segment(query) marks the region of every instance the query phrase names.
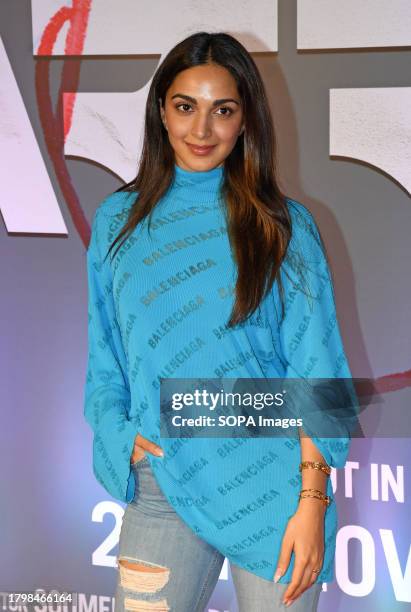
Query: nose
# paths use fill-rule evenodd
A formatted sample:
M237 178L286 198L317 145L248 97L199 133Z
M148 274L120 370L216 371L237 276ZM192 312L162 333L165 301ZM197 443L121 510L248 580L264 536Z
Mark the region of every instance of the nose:
M210 136L211 132L210 118L209 118L208 114L201 114L200 112L196 112L194 117L191 131L193 136L197 139L200 140L208 138Z

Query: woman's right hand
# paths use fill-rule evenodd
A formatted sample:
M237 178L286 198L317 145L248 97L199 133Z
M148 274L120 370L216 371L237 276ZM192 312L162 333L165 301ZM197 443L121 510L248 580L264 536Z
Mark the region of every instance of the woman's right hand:
M164 454L162 448L154 443L145 438L141 434L137 434L134 443L134 447L133 452L130 459L131 464L136 462L144 457L147 451L157 456L163 456Z

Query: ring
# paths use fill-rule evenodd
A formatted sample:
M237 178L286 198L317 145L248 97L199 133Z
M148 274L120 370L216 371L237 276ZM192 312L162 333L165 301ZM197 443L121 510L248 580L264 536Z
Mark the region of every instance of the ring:
M314 573L320 573L321 570L320 569L316 569L311 571Z

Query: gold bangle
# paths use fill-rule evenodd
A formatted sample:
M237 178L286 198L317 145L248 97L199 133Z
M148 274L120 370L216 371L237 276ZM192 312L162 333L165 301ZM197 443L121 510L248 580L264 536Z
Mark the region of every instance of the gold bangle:
M324 494L320 491L317 489L302 489L299 495L299 499L304 499L302 498L309 497L316 498L324 502L327 507L331 504L331 500L330 496ZM309 494L310 491L315 494Z
M307 468L311 468L323 471L325 473L329 476L331 472L331 467L326 464L321 462L313 461L304 461L299 464L299 471L302 471L302 469Z
M304 489L301 489L300 493L301 492L315 492L320 496L325 496L325 494L320 490L313 488L308 488Z

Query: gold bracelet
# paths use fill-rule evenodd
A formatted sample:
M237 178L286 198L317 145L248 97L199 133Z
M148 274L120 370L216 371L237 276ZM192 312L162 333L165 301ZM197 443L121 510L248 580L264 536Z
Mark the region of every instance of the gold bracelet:
M325 473L329 476L331 472L331 467L326 464L321 462L313 461L304 461L300 463L299 467L299 471L302 471L302 469L307 468L311 468L323 471Z
M328 495L324 498L321 498L316 495L315 495L303 494L305 495L300 495L299 498L302 499L309 497L318 499L322 502L328 507L330 505L331 501L331 500Z
M327 507L331 504L331 500L330 496L323 494L320 490L311 488L309 489L303 489L301 490L299 495L299 499L302 499L306 497L311 497L319 499L324 502ZM309 494L310 491L314 493L315 494Z

